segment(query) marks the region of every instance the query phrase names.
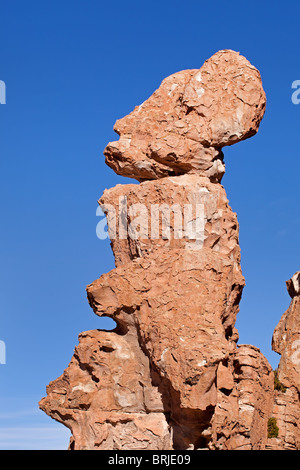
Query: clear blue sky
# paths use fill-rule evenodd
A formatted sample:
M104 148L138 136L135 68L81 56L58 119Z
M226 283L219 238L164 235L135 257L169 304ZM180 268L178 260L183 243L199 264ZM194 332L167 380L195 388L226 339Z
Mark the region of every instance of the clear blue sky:
M197 68L216 51L228 48L240 51L260 70L267 97L267 110L258 134L249 140L225 149L227 172L223 180L232 209L238 213L243 273L247 279L237 323L241 343L249 343L259 347L275 369L280 357L270 350L273 330L290 301L284 282L300 268L299 237L300 230L299 193L300 156L299 148L300 107L291 103L292 82L300 78L299 29L299 1L265 2L167 0L150 2L130 1L103 2L99 0L31 1L10 0L1 3L0 56L0 80L6 81L7 105L0 105L0 211L1 216L0 325L0 340L5 341L7 350L6 364L0 365L0 449L67 448L70 432L38 410L38 402L45 394L46 385L61 374L68 365L80 331L102 327L104 322L93 314L86 299L85 286L115 266L108 241L101 241L96 237L97 201L105 188L131 181L116 175L104 164L103 149L114 138L113 123L149 97L167 75L188 68Z

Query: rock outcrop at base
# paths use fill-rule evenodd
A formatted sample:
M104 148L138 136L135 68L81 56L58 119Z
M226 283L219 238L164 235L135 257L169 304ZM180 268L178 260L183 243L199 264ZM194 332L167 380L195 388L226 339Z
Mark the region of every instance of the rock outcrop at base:
M94 330L81 333L72 360L62 375L48 385L46 397L41 400L40 406L48 415L67 426L71 431L70 449L168 450L205 449L263 449L271 445L268 436L269 417L276 415L278 422L282 416L274 388L274 372L258 348L248 345L237 345L238 335L235 325L244 283L241 267L237 216L230 208L221 180L225 170L222 148L250 137L256 133L264 113L266 100L258 70L237 52L226 50L215 54L198 70L183 71L166 78L150 98L114 126L120 141L109 143L104 152L107 164L119 174L137 179L141 184L118 185L105 191L99 202L106 216L116 268L86 287L88 300L96 315L113 318L117 326L113 331ZM299 381L298 372L290 371L290 363L297 335L294 314L289 312L274 334L274 346L281 355L280 379L293 395L293 406L299 407L296 397ZM299 292L299 277L295 276L288 289L297 296ZM283 335L289 346L284 347Z

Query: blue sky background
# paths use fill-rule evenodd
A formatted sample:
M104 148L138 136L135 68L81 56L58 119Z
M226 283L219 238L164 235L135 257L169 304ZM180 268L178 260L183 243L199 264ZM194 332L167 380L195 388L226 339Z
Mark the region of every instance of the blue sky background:
M103 320L94 315L86 299L85 286L115 266L108 241L101 241L96 237L97 201L105 188L132 181L118 176L105 165L102 152L107 143L116 137L113 131L114 122L128 113L152 94L166 76L186 68L199 68L215 51L228 48L240 51L260 70L267 97L267 109L258 134L249 140L224 150L227 169L223 182L232 208L238 213L243 271L246 283L237 323L241 343L250 343L260 348L275 369L280 357L271 351L271 339L274 328L290 302L284 283L299 269L299 241L300 225L299 202L299 139L300 107L291 103L292 82L300 78L299 29L300 4L296 1L275 2L201 1L183 0L108 2L87 0L75 1L28 1L10 0L1 2L0 57L0 77L7 85L7 105L0 105L0 213L1 217L0 272L0 339L6 343L6 364L0 365L0 449L56 449L67 448L70 432L38 410L38 402L45 394L46 385L61 374L68 364L81 331L103 327Z

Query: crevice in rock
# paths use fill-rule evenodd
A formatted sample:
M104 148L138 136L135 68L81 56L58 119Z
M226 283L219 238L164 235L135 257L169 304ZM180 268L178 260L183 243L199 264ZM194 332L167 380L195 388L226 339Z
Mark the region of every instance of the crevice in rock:
M188 409L182 408L181 402L180 393L174 389L170 380L166 377L162 376L158 368L154 365L148 350L144 343L139 324L136 320L135 323L139 345L149 362L149 369L152 386L157 388L161 396L164 409L164 414L169 427L173 442L173 446L174 450L183 450L203 448L207 448L209 439L204 437L202 434L211 424L211 420L214 413L214 407L210 406L206 410Z

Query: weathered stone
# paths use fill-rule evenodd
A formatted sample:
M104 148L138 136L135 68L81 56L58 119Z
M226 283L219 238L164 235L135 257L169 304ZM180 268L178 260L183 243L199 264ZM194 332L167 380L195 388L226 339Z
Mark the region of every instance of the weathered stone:
M114 128L120 137L119 141L109 143L104 152L107 164L117 173L124 176L135 178L139 181L177 175L193 171L207 176L213 181L220 181L225 171L222 148L250 137L256 133L265 110L266 99L258 70L246 59L235 51L224 50L216 53L198 70L188 70L179 72L167 77L149 99L136 108L127 116L117 121Z
M274 331L272 342L272 349L281 355L277 373L278 379L281 385L275 392L274 405L272 415L276 418L279 431L279 435L274 447L274 439L269 439L269 448L291 449L300 450L300 349L300 307L299 284L299 271L287 283L287 287L292 299L290 306L281 319Z
M274 332L273 347L280 354L279 377L286 389L285 393L274 390L274 374L269 364L258 348L248 345L237 346L238 334L235 325L244 283L241 267L237 216L231 209L220 181L225 170L221 149L254 135L264 114L265 97L259 72L243 57L233 51L225 50L217 53L198 70L187 70L168 77L151 97L115 125L120 141L110 143L105 150L106 162L119 174L138 179L140 184L119 185L104 191L99 203L106 215L116 267L86 287L88 300L96 315L112 317L117 325L114 331L88 331L79 335L79 342L69 365L61 376L47 386L47 396L41 400L40 407L48 414L68 427L72 433L70 449L142 449L146 450L189 449L232 449L299 448L299 371L300 319L299 272L287 284L293 302ZM267 438L268 419L276 416L281 434L276 441Z
M299 271L294 274L294 275L290 280L286 281L287 288L289 293L292 298L298 295L299 297L300 293L300 271Z
M70 448L76 450L101 449L142 449L163 450L172 448L171 439L168 424L165 417L161 395L157 388L151 384L149 361L139 346L136 328L130 328L126 338L114 332L107 332L96 330L84 332L79 335L79 344L75 349L74 355L68 367L61 377L50 383L47 388L47 397L41 400L40 407L54 418L68 427L72 433Z

